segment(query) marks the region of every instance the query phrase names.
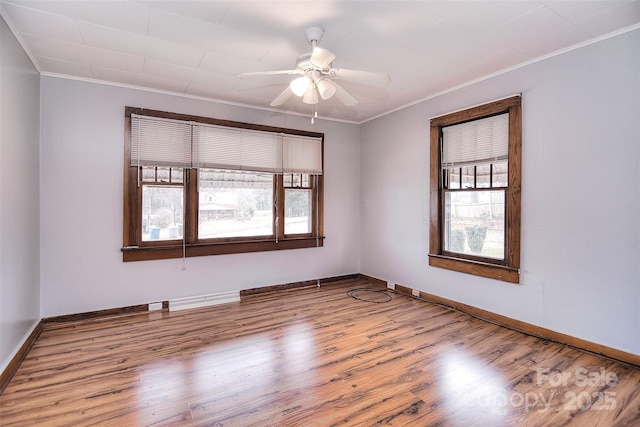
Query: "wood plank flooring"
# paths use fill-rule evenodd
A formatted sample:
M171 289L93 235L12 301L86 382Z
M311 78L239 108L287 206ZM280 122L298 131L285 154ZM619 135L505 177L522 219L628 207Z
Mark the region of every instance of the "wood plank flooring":
M241 302L178 312L155 312L72 322L49 323L0 398L0 425L5 426L334 426L412 425L465 426L640 426L640 369L506 329L446 308L398 294L360 291L353 294L363 301L346 295L354 288L381 288L362 279L350 279L324 286L249 297Z

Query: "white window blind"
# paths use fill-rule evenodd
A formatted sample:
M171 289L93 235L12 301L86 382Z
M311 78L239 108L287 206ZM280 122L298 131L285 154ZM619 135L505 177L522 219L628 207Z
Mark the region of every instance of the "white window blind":
M321 175L323 171L322 164L322 142L320 138L307 137L290 135L282 135L283 153L283 169L284 173L297 173Z
M507 113L450 126L443 127L442 168L451 168L490 163L508 158L509 115Z
M196 124L194 147L194 165L200 167L239 170L245 170L278 173L282 170L282 159L280 135L269 132L262 132L238 128L200 124Z
M131 166L154 166L183 167L191 165L191 126L190 122L131 114Z
M287 173L322 174L322 139L318 137L303 136L176 120L131 114L131 166L142 166L189 167L276 173Z

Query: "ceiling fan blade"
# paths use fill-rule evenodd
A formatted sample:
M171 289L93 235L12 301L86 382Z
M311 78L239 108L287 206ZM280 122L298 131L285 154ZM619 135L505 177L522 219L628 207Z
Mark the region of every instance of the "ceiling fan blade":
M288 99L293 93L288 84L287 87L272 101L270 105L274 107L281 105L288 100Z
M335 58L335 55L330 51L321 47L315 46L313 49L310 60L311 64L312 63L318 67L323 68L323 69L329 66Z
M242 73L237 76L241 77L261 76L278 75L288 74L290 75L301 74L300 70L295 69L297 70L282 70L272 71L252 72Z
M335 97L345 105L348 106L353 106L357 104L358 100L341 86L334 82L333 83L336 89L335 93Z
M339 69L335 68L330 70L330 75L339 80L351 81L359 83L383 87L388 85L391 81L390 76L385 73L380 73L363 71L346 69Z

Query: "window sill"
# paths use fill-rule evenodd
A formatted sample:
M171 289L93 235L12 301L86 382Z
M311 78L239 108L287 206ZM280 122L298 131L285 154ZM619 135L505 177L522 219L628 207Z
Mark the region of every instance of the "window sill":
M152 260L202 256L243 253L304 248L322 247L324 238L306 237L302 238L292 238L280 239L277 243L273 240L265 241L250 241L215 243L210 243L188 244L184 247L180 244L178 245L172 244L165 246L156 246L126 247L121 249L123 256L123 262Z
M429 265L431 266L474 275L503 281L516 284L519 284L519 269L511 267L452 257L433 254L429 254Z

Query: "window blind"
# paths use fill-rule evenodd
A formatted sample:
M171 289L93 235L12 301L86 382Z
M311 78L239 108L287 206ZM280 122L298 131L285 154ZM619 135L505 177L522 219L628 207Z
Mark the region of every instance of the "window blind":
M442 128L443 137L442 144L442 168L452 168L489 163L508 158L509 115L507 113Z
M298 173L320 175L323 173L322 157L322 142L320 138L316 138L291 135L282 135L283 163L283 173Z
M196 124L194 147L194 164L198 167L269 172L275 173L282 171L282 159L280 135L269 132L262 132L238 128L200 124Z
M191 124L186 121L173 120L148 116L142 116L131 114L131 166L152 166L183 167L191 165Z
M255 172L322 174L322 138L296 135L176 120L131 114L131 166L189 167L251 171Z

